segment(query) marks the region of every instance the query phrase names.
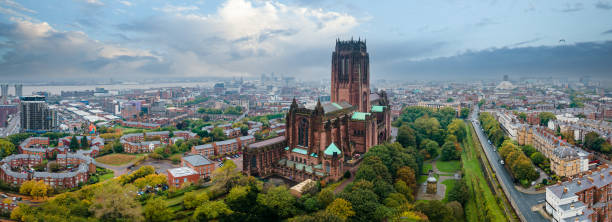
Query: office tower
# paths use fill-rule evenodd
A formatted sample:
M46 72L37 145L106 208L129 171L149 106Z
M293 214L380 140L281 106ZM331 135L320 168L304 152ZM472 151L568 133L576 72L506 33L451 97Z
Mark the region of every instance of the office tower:
M22 130L27 132L38 131L50 131L55 129L57 125L57 115L55 110L49 108L49 107L45 101L45 96L27 96L22 98L20 106L21 116L21 126Z
M8 92L8 86L10 85L6 84L2 84L0 85L1 91L1 95L2 99L1 103L3 104L7 104Z
M23 85L21 84L15 84L15 96L19 98L23 96Z

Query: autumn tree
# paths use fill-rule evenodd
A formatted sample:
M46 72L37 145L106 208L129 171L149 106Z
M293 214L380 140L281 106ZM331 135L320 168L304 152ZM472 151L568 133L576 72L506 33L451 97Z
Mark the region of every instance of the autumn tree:
M197 207L193 214L193 221L208 221L218 219L222 217L227 216L234 212L222 201L210 201L203 204Z
M157 198L153 198L148 201L144 207L144 211L145 219L146 221L157 222L161 222L168 221L172 220L174 216L174 212L169 208L166 205L166 203L162 198L158 197Z
M274 213L278 218L288 218L296 213L296 209L295 205L296 201L295 197L293 196L285 186L279 186L268 189L267 193L260 193L257 197L257 202L264 207L266 207L269 211Z
M9 141L4 139L0 139L0 158L5 158L3 157L9 156L15 153L16 153L15 145Z
M336 216L344 221L351 217L355 215L355 213L352 209L352 207L351 203L341 198L337 198L325 209L326 213Z
M130 184L127 184L123 186L111 180L110 182L105 184L94 191L92 202L89 210L94 213L95 217L101 220L108 221L126 220L131 221L141 221L143 218L141 212L141 204L136 201L137 192L136 191L136 187Z
M205 192L200 194L198 194L192 191L184 194L183 205L184 208L189 210L194 209L201 205L209 200L209 196Z
M234 162L230 160L225 160L223 166L214 170L212 178L215 188L220 189L223 193L227 193L230 190L240 177L240 172L236 168L236 166Z

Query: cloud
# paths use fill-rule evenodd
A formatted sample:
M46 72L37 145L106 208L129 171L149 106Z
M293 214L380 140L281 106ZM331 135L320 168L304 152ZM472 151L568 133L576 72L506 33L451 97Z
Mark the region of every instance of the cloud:
M476 26L481 27L497 24L499 24L493 20L489 18L482 18L480 21L475 24Z
M126 6L132 6L133 4L131 2L127 1L120 1L118 2Z
M8 7L13 8L20 11L30 13L36 13L36 11L29 9L25 7L18 3L11 0L0 0L0 5L3 5Z
M90 5L98 6L102 6L105 4L100 0L84 0L84 2Z
M358 20L348 14L280 3L243 0L230 0L222 4L213 14L201 14L197 8L190 6L177 6L165 7L149 17L126 21L115 26L122 45L106 43L92 39L83 32L73 31L61 31L44 22L37 23L26 20L16 20L9 23L0 23L0 39L8 39L0 42L9 46L0 60L0 75L17 78L82 78L101 77L130 78L135 79L153 76L169 78L176 77L216 77L251 76L266 72L282 73L293 76L302 76L309 78L327 77L329 70L329 56L333 48L334 38L345 36L358 24ZM150 47L146 49L130 47L135 45ZM20 36L31 36L26 39Z
M161 8L154 8L154 10L163 11L161 12L170 13L180 13L184 12L200 10L198 6L181 6L167 5Z
M600 78L608 78L612 70L612 52L612 41L604 42L586 42L560 46L550 46L507 48L495 48L479 51L470 51L453 56L414 61L390 63L376 69L376 73L382 73L379 78L402 79L447 79L451 80L462 79L478 79L505 74L528 77L541 77L558 76L573 77L581 75L588 75Z
M568 3L566 3L565 8L561 10L561 12L565 12L567 13L580 11L584 9L583 4L581 3L576 3L572 5Z
M105 76L118 76L134 74L145 74L140 70L148 65L164 62L161 57L146 50L132 49L112 44L106 44L89 38L85 33L78 31L58 31L46 22L34 22L17 18L13 18L10 23L0 23L0 39L11 39L3 42L3 48L7 49L0 59L0 76L7 79L16 78L23 80L39 79L43 77L49 80L67 78L97 78Z
M608 10L612 9L612 4L610 3L600 1L595 4L595 7L599 9Z
M540 38L534 38L534 39L518 42L510 45L507 47L515 47L524 45L536 42L542 39Z
M601 33L603 35L608 34L612 34L612 29L605 31Z

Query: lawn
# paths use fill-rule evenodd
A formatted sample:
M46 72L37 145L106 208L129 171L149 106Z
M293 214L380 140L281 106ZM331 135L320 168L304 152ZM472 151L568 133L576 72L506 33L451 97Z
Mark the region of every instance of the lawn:
M437 169L441 172L454 173L460 170L461 165L460 161L456 160L452 161L437 161L436 164Z
M114 177L114 173L111 172L111 173L104 174L99 177L99 180L100 182L105 181Z
M110 154L108 155L102 156L95 159L96 161L104 164L113 165L123 165L129 163L134 162L139 159L142 158L142 155L119 154Z
M508 221L501 206L498 203L484 176L481 166L478 160L478 151L476 148L475 144L478 140L472 136L472 132L468 126L467 128L467 138L473 138L467 140L468 142L464 144L464 151L461 156L463 163L464 178L471 193L471 197L465 205L464 208L467 221L482 221L480 220L486 216L487 212L492 221Z
M457 182L457 180L453 179L448 179L442 182L446 187L445 194L445 198L444 196L443 202L447 202L448 201L448 197L449 191L453 189Z
M423 163L423 165L421 174L428 174L429 170L433 170L431 169L433 168L431 162L427 162Z

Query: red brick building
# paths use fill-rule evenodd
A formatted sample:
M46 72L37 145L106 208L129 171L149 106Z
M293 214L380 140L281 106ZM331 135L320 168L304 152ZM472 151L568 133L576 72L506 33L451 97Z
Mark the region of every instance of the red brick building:
M194 170L199 174L201 179L205 179L211 177L215 167L214 163L208 159L200 155L189 155L191 156L186 156L181 158L181 166L184 167L188 167Z
M168 181L169 186L174 187L181 187L184 183L189 182L194 183L198 181L200 177L200 175L195 170L188 167L182 167L178 168L175 168L171 169L167 169Z

